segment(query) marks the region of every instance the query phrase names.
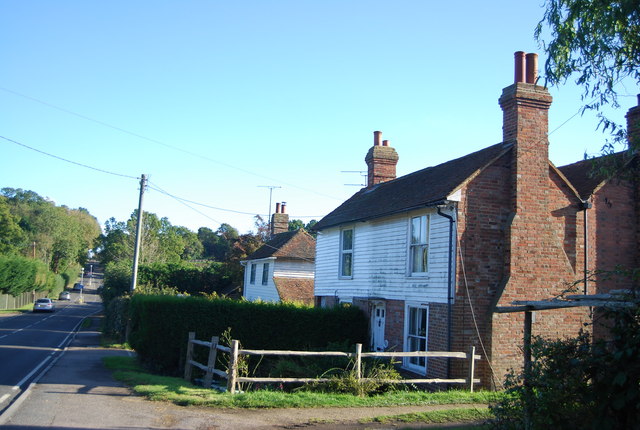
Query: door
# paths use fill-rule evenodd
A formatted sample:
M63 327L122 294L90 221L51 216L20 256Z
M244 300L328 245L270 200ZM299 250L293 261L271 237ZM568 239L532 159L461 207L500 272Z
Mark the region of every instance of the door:
M372 349L375 351L383 351L387 348L387 343L385 340L385 331L386 309L386 305L382 302L378 302L373 305L372 314L372 331L371 335L372 343Z

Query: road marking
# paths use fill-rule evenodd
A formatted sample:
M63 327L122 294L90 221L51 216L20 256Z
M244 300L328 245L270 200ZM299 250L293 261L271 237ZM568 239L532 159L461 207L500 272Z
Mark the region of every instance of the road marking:
M50 354L36 367L27 375L19 382L12 388L15 390L19 389L24 383L28 380L47 362L52 358Z

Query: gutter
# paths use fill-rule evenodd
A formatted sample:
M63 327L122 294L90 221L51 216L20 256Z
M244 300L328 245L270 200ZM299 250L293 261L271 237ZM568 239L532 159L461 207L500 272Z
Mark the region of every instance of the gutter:
M454 223L456 222L453 216L447 214L442 212L443 205L437 205L437 214L448 219L449 219L449 247L448 270L448 277L447 316L447 350L452 351L452 316L453 294L453 286L452 282L453 278L453 272L452 268L453 262L453 251L454 245L453 241ZM451 358L447 358L447 378L451 378ZM452 210L453 206L451 206Z

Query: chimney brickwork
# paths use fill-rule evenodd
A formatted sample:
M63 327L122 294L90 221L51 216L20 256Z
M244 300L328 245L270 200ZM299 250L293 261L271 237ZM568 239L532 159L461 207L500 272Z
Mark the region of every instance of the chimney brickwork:
M283 203L276 203L276 213L272 214L271 225L271 232L270 232L272 236L279 233L287 232L288 230L289 216L286 212L286 205L283 201Z
M389 145L389 140L381 141L381 131L374 131L374 144L369 150L365 158L368 168L367 187L371 187L377 184L395 179L396 177L396 167L399 157L395 149Z
M546 88L537 85L537 55L518 52L516 56L516 82L503 90L499 103L503 111L503 141L514 145L510 163L510 184L506 184L511 196L509 200L511 215L505 229L504 244L504 286L498 289L495 303L499 306L511 306L515 300L546 300L558 295L579 277L576 272L579 250L578 238L574 240L578 227L575 213L578 209L574 198L562 191L562 182L550 168L548 153L548 112L553 99ZM493 334L491 341L492 356L499 374L503 374L511 367L520 367L523 358L517 351L517 345L522 345L523 317L521 313L510 314L494 314L492 318ZM541 333L550 336L575 335L589 315L584 309L555 311L551 313L539 314L534 324L534 334Z
M640 94L637 96L638 100L638 105L633 107L629 109L626 115L627 123L627 137L629 144L630 148L635 149L637 152L640 148Z

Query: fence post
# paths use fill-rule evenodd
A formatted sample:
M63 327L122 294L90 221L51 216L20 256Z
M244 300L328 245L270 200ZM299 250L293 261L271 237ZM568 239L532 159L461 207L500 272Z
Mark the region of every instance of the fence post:
M474 388L474 384L475 362L475 346L471 346L470 354L469 371L469 388L470 392L473 392Z
M185 366L184 377L187 381L191 381L192 371L192 367L191 362L193 358L193 351L194 345L192 342L195 338L195 332L189 332L188 337L188 342L186 356Z
M234 394L235 390L237 374L239 341L237 340L232 340L229 360L228 379L228 383L227 388L229 393Z
M361 376L361 362L362 344L358 343L356 345L356 359L355 363L356 377L357 381L360 382Z
M207 369L204 380L204 388L210 388L212 383L213 375L213 371L215 368L216 359L217 355L217 348L220 337L214 336L211 339L211 343L208 360Z

